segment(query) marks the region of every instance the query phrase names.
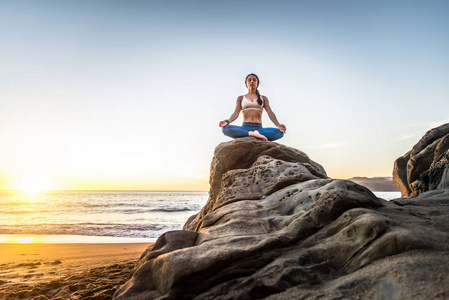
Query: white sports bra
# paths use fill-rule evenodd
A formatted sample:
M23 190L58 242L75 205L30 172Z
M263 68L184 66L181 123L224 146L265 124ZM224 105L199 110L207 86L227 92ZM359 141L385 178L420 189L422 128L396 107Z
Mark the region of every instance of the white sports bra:
M256 110L263 111L263 104L261 105L260 106L257 100L253 101L249 100L244 94L241 103L242 111L252 110ZM262 96L259 97L261 98L263 102L263 100Z

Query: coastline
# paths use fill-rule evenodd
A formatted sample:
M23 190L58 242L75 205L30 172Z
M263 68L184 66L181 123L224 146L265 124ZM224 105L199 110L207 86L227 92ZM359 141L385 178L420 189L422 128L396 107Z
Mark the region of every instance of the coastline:
M143 243L147 244L156 242L157 238L146 238L124 237L100 236L77 235L61 234L56 235L34 234L0 234L0 244L21 243L20 240L22 238L30 238L33 244L113 244L117 243L126 244L134 244Z
M116 290L130 278L138 260L145 250L155 242L157 238L144 238L74 235L52 235L0 234L0 299L31 299L38 300L59 298L64 299L110 299ZM18 243L18 237L35 239L30 243ZM389 197L395 193L386 192ZM382 193L374 193L378 196L382 196Z
M144 250L154 243L31 243L27 244L13 243L0 243L0 299L28 299L77 298L88 299L95 296L95 299L110 299L115 290L129 278L134 267Z

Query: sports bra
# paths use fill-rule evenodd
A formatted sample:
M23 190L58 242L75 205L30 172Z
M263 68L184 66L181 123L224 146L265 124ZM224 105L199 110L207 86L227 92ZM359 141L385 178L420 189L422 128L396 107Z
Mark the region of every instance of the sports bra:
M253 101L249 100L244 94L241 103L242 111L244 112L248 110L256 110L263 111L263 104L261 105L260 106L257 100ZM261 97L262 101L263 101L262 95Z

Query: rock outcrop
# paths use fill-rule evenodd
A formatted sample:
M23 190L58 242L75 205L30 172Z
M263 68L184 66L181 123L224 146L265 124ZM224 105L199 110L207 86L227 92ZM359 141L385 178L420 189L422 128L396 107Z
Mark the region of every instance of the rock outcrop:
M209 201L200 212L188 220L182 230L165 233L143 253L131 279L115 293L114 299L343 299L410 299L447 298L449 294L449 209L446 198L440 194L430 199L411 201L407 199L388 202L377 198L370 190L351 181L329 179L322 166L311 160L303 152L272 142L263 142L250 137L220 144L216 149L211 166Z
M449 189L449 123L430 130L414 145L412 149L403 156L398 158L394 164L393 175L393 179L401 192L402 197L412 197L424 192L428 191L445 189Z

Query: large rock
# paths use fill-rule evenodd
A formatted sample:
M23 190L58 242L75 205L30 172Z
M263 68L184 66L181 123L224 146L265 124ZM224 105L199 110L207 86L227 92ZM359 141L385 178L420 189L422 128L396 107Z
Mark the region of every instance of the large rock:
M443 298L449 295L448 265L449 235L449 208L443 194L432 195L432 199L421 200L388 202L377 198L366 188L348 180L334 180L327 177L323 168L308 158L303 152L271 142L263 142L250 137L221 144L217 147L211 164L210 197L203 209L187 221L183 230L165 233L142 256L131 279L117 291L114 297L118 299L314 299L372 298L377 299ZM444 209L434 206L445 204Z
M254 138L242 138L226 143L220 144L215 150L211 165L209 182L210 186L209 197L208 201L199 214L193 220L189 220L184 227L184 229L191 230L195 230L201 225L203 217L215 209L225 196L227 201L232 201L234 200L225 194L230 192L235 193L237 197L245 199L259 199L263 196L273 192L280 187L314 178L327 178L326 172L322 166L311 160L304 152L276 143L264 143ZM227 187L223 191L223 184L230 184L229 181L233 181L233 189ZM255 164L261 166L257 168L249 168ZM241 191L236 187L241 186Z
M393 172L393 179L401 192L402 197L413 197L423 192L440 189L449 189L449 123L430 130L414 145L412 149L403 156L398 158L395 162Z

